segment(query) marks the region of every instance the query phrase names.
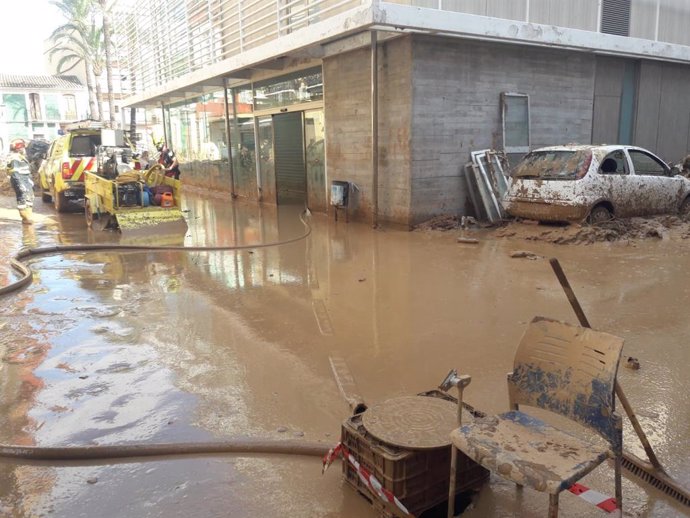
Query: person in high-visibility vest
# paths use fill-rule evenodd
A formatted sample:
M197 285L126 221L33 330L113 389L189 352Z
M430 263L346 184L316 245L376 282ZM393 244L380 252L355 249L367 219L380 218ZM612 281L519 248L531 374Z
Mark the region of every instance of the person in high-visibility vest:
M10 181L15 193L17 201L17 207L23 223L28 225L32 224L32 212L34 196L33 187L34 183L31 177L30 165L24 153L25 149L25 144L23 140L19 139L10 142L10 153L8 157L7 170L10 175Z

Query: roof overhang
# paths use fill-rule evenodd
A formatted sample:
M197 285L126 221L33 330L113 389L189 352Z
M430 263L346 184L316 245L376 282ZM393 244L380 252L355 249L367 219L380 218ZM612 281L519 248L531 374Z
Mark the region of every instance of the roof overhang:
M673 44L533 23L383 2L373 1L288 35L279 37L280 53L276 49L276 41L267 43L173 80L164 85L125 99L124 106L141 107L172 103L221 89L227 82L231 84L250 79L263 70L279 71L302 59L319 59L369 44L367 32L371 30L383 31L389 34L423 34L546 47L615 56L690 64L690 46Z
M387 3L381 3L374 6L374 28L389 30L485 40L559 48L593 53L597 54L690 64L690 46L659 42L645 39L613 35L555 26L509 20L498 18Z

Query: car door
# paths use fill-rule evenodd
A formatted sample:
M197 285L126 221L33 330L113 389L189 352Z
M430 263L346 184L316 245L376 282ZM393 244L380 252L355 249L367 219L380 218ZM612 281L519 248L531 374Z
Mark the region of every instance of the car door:
M640 209L639 215L646 215L666 213L672 213L676 211L679 205L684 186L681 178L673 176L668 166L662 161L649 152L638 148L629 148L628 152L633 173L638 181L639 186L636 195Z
M639 210L636 206L637 202L635 197L636 185L636 180L630 173L630 169L627 157L623 148L620 148L608 153L600 162L597 172L598 184L600 185L599 198L601 200L605 199L612 203L616 216L621 217L625 217L633 214Z

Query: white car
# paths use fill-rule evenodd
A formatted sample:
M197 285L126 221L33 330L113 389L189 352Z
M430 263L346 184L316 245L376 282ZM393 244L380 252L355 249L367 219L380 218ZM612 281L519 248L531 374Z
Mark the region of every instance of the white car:
M650 152L639 147L618 145L567 145L539 149L531 152L519 163L512 173L511 183L503 201L506 210L511 216L546 221L587 221L591 223L597 223L617 217L624 217L671 213L690 214L690 180L673 173L667 164Z

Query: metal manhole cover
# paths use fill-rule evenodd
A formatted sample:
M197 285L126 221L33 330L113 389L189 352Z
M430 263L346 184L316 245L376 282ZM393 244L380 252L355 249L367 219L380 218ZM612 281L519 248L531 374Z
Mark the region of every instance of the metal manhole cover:
M449 436L451 431L457 427L457 405L453 403L442 399L418 396L406 396L385 401L369 408L362 415L362 422L368 433L386 443L410 449L428 449L444 447L450 444Z

